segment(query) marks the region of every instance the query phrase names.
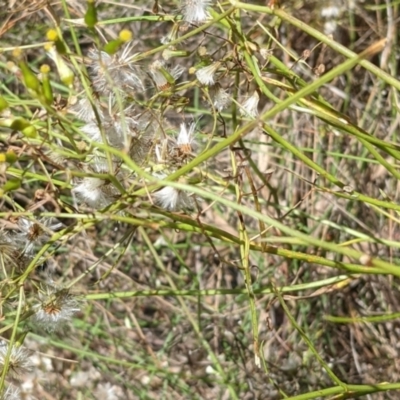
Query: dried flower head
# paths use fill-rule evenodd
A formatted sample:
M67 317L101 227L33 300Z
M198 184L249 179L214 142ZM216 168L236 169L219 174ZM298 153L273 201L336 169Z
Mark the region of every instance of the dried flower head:
M184 191L182 191L170 186L166 186L153 194L156 204L165 209L169 211L176 211L188 209L193 209L194 205L194 201L191 195L188 194ZM164 179L167 175L160 175L159 178Z
M159 61L155 61L150 65L149 70L150 75L156 86L158 90L163 91L167 89L173 85L178 78L183 74L184 68L180 66L176 66L172 69L167 67L164 62Z
M121 389L115 386L108 382L106 383L99 383L95 391L96 399L101 400L117 400L121 398L120 396L122 396Z
M16 259L19 253L18 248L13 237L7 235L4 231L0 231L0 266L13 265L17 265Z
M155 148L155 152L156 160L158 164L165 164L168 162L169 154L169 142L168 138L166 138L161 141L161 143L156 144ZM165 176L161 177L164 178Z
M125 138L136 128L136 124L134 120L125 117L125 115L122 119L119 113L115 115L115 119L104 118L101 125L106 143L116 148L122 149L124 146ZM79 129L93 141L103 143L103 137L102 132L96 121L91 121Z
M214 76L219 67L220 67L221 63L217 62L208 66L201 68L196 72L196 76L200 83L207 86L210 86L215 84L215 78Z
M99 178L91 177L86 177L75 187L72 189L72 193L76 195L80 201L86 203L89 207L97 209L103 208L107 206L112 203L114 197L118 192L109 182Z
M13 385L9 384L7 387L0 396L0 400L20 400L21 398L21 396L20 389Z
M251 96L242 104L242 108L240 109L240 113L244 116L249 116L253 118L255 118L258 114L258 110L259 96L257 92L258 91L255 91L252 96Z
M188 155L193 152L194 146L194 138L195 124L193 123L188 126L190 127L187 127L185 123L182 123L180 127L180 131L178 135L176 143L177 145L176 147L181 155Z
M90 120L80 128L81 132L83 133L90 139L97 142L103 143L104 141L111 146L118 149L125 149L131 137L136 137L138 132L140 129L140 121L136 120L137 116L134 107L130 106L120 111L114 103L114 96L109 95L109 100L108 109L103 109L100 115L100 123L95 119Z
M24 253L30 253L33 249L35 245L41 245L47 241L54 233L52 232L62 228L63 224L57 221L52 218L42 218L38 220L33 220L22 217L18 219L18 225L21 232L18 236L18 240L26 246L23 250Z
M321 8L320 16L324 19L324 32L326 35L330 35L334 33L336 31L338 24L337 20L340 16L341 12L341 10L338 6L338 5L331 2L327 2L329 3L325 5Z
M69 293L69 290L57 285L52 281L49 281L41 287L38 294L38 303L33 308L34 310L33 321L40 326L49 332L55 331L71 320L74 314L80 311L80 300L75 296Z
M143 113L135 116L135 126L132 125L129 132L130 138L130 142L129 155L136 163L141 164L146 161L148 161L151 157L152 150L154 150L156 141L158 137L158 132L161 130L160 125L156 117L148 113Z
M181 8L183 16L183 20L189 23L201 23L207 20L210 16L207 11L207 7L209 7L212 1L208 0L183 0L181 3Z
M216 85L215 85L210 88L210 92L211 98L213 102L213 105L218 112L220 112L228 107L231 103L231 99L229 94L217 83Z
M1 339L0 344L0 373L3 373L5 367L7 368L6 373L7 376L12 379L19 379L24 374L31 371L33 367L33 365L30 360L30 352L24 348L20 346L13 346L10 351L9 344ZM7 356L9 352L9 358Z
M135 90L144 91L143 74L140 68L132 63L130 53L132 46L127 46L121 54L112 56L104 52L93 49L88 53L92 61L91 66L91 76L94 89L97 93L107 95L115 89L120 89L122 94L126 91L130 91Z
M80 99L75 103L70 105L68 111L74 113L78 119L88 123L97 120L93 108L93 106L87 97L83 97L85 98ZM94 105L99 116L101 120L105 119L103 113L99 103L95 101Z
M334 19L339 17L341 9L336 5L329 5L321 8L321 17L327 19Z
M161 43L164 44L168 44L173 41L177 39L179 30L179 26L178 24L174 24L173 27L169 33L161 38Z

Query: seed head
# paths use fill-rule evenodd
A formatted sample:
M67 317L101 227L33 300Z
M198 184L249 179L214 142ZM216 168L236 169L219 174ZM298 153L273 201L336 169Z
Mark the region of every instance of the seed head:
M185 123L182 123L180 127L180 131L177 138L177 148L182 155L187 155L191 153L194 147L194 135L195 125L194 123L190 124L188 129Z
M55 331L71 320L74 314L80 310L80 300L75 296L70 294L68 289L56 285L53 281L49 281L40 288L38 295L38 302L34 307L35 314L33 316L33 321L40 326L49 332Z
M76 115L78 119L87 123L97 120L91 103L87 97L83 97L85 98L80 99L69 106L68 111ZM94 104L101 120L104 118L103 115L102 110L98 103L95 100Z
M41 245L44 243L52 236L53 232L61 228L62 228L63 224L57 221L52 218L43 218L36 220L22 217L18 219L18 225L21 232L18 236L18 240L23 243L25 243L24 253L31 253L35 245Z
M181 7L183 16L183 20L189 23L201 23L205 21L210 18L210 14L207 11L207 7L209 7L212 1L208 0L183 0Z
M32 370L33 366L30 360L30 355L29 351L20 346L18 347L14 345L11 350L8 360L8 365L6 366L7 362L7 355L9 351L9 344L2 340L0 343L0 369L1 373L3 373L5 366L7 369L6 373L9 378L14 379L19 379L24 374Z
M123 393L119 393L118 387L112 385L108 382L103 384L99 383L95 391L96 399L103 400L117 400L121 398L120 395Z
M244 116L248 116L254 118L258 115L258 108L259 96L257 92L258 91L255 91L252 96L251 96L242 104L242 108L239 112Z
M340 14L340 8L334 5L330 5L332 6L326 6L321 9L321 17L327 19L333 19L338 18Z
M228 93L218 84L215 85L211 87L210 93L213 103L213 105L218 112L220 112L228 107L231 103L231 99Z
M0 400L19 400L21 399L20 390L16 387L13 385L9 384L7 387L0 396Z
M177 39L178 35L179 28L178 24L174 24L173 28L172 29L166 36L162 37L160 41L161 41L162 44L168 44L173 41Z
M109 183L102 179L98 178L91 177L87 177L82 180L80 184L73 188L72 191L78 198L80 200L85 203L90 207L97 209L103 208L112 203L112 196L113 194Z
M178 78L183 74L184 68L179 66L177 66L172 69L168 68L162 61L156 61L150 65L149 70L150 75L159 90L163 91L167 89L173 85Z
M170 211L176 211L188 209L192 209L194 205L193 198L185 192L177 189L170 186L166 186L153 194L155 201L160 207ZM166 177L165 175L160 175L162 179Z
M142 80L143 74L140 68L132 63L130 52L133 46L131 45L125 47L124 51L120 54L110 55L103 51L99 51L93 48L89 53L89 57L92 59L91 66L91 74L94 90L98 93L104 95L108 95L113 92L114 89L119 89L122 95L127 91L137 90L141 91L145 90L144 85Z
M18 257L19 253L18 246L15 242L14 236L10 236L6 235L3 231L0 231L0 265L11 265L18 266Z
M214 76L216 71L217 71L221 64L220 65L219 61L208 66L201 68L196 72L196 76L200 83L207 86L210 86L215 84L215 80Z

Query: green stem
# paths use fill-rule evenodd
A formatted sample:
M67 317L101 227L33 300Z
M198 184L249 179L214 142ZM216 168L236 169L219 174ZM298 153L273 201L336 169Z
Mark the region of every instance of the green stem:
M118 298L144 297L153 296L180 296L204 296L227 295L239 295L248 294L248 288L244 288L242 289L189 289L191 290L173 289L141 290L135 291L119 292L93 293L85 295L85 299L90 300L102 300ZM270 287L266 288L254 288L252 293L259 295L273 294L275 289L282 293L291 293L306 290L315 289L340 283L349 282L353 279L344 274L339 276L325 279L317 281L299 284L272 289Z

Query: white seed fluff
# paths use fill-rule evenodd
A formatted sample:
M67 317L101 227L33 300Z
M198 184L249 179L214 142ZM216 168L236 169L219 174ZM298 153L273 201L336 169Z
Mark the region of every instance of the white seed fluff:
M207 7L210 6L211 2L210 0L184 0L181 7L183 16L183 20L190 23L196 23L196 22L200 23L206 21L210 16L207 11Z
M259 96L257 92L255 91L252 96L251 96L242 104L242 108L239 112L244 116L249 116L253 118L255 118L258 114L258 110Z
M207 86L210 86L215 84L215 78L214 76L220 65L220 63L214 63L210 65L202 68L201 68L196 72L196 76L200 83Z

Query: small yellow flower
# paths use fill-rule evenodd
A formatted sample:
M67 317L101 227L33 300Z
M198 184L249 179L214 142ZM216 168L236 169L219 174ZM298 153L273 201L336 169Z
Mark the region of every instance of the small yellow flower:
M127 42L131 40L132 38L132 34L130 30L124 29L119 34L119 39L123 42Z
M55 29L51 29L47 31L46 36L48 40L54 42L58 40L59 38L57 31Z

